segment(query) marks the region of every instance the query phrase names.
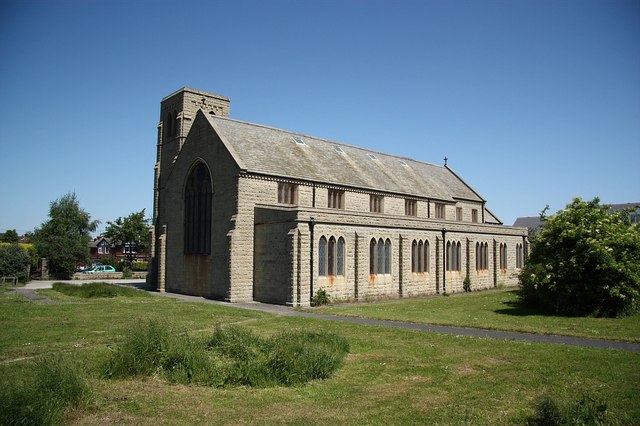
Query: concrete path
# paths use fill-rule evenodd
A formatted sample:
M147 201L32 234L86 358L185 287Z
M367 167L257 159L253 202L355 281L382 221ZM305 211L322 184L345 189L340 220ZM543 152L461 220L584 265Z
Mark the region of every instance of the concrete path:
M296 310L290 307L279 305L273 305L256 302L242 303L232 303L208 299L202 297L168 293L153 293L185 302L193 302L214 304L237 308L267 312L280 315L319 319L377 326L391 327L429 332L505 340L512 340L539 343L562 344L574 346L619 350L640 353L640 343L634 343L608 340L552 335L545 335L473 328L420 324L404 322L332 315ZM23 287L16 289L29 298L38 296L35 290L40 289L51 288L54 281L32 281ZM117 284L124 284L144 288L144 281L136 280L100 280ZM79 285L93 280L75 280L65 282Z

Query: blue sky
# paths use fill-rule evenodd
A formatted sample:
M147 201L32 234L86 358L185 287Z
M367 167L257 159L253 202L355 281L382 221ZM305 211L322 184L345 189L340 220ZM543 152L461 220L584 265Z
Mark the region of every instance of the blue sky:
M0 13L0 230L31 231L48 218L49 202L75 190L82 207L103 224L144 208L151 214L153 170L160 98L186 85L230 97L232 118L273 126L437 164L447 155L451 167L488 201L488 207L508 225L519 216L536 216L548 203L554 212L577 196L611 203L640 202L640 1L543 0L365 1L97 1L1 0Z

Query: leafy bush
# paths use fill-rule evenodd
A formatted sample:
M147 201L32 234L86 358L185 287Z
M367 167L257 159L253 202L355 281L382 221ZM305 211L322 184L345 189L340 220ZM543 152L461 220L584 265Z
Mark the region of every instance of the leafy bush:
M131 297L142 297L149 296L145 292L134 288L115 285L102 282L90 283L81 285L77 285L57 282L53 284L53 290L71 296L85 298L108 298L120 296Z
M471 292L471 284L470 277L467 275L464 280L463 283L463 290L466 292Z
M122 269L122 263L119 259L114 256L105 256L100 259L100 262L104 265L109 265L114 267L117 271L121 271Z
M23 248L16 244L12 244L7 246L0 246L0 276L16 276L20 282L26 282L29 278L30 269L32 262L32 260L30 256Z
M31 424L37 425L60 424L67 409L71 407L79 407L87 404L91 401L92 395L89 387L78 371L78 366L65 359L58 357L50 357L39 360L31 373L12 378L0 387L0 424L26 425Z
M148 322L129 329L119 346L114 349L103 369L104 377L129 377L142 375L159 374L171 382L215 386L243 386L264 387L280 385L288 386L302 384L312 380L329 378L340 365L350 347L345 339L330 333L318 332L285 332L267 339L256 336L248 330L233 326L225 329L218 328L209 339L199 339L161 327L157 324Z
M148 270L148 262L146 261L138 261L136 262L132 262L132 264L131 268L135 271L144 271Z
M596 426L608 424L609 411L606 403L601 402L588 395L584 395L580 400L574 403L561 405L556 402L553 398L547 395L541 398L535 408L535 414L527 420L527 425L532 426L556 426L591 425Z
M319 306L326 305L330 304L330 297L327 293L325 289L321 289L316 292L316 293L311 302L311 306Z
M601 206L597 198L588 203L576 198L566 209L546 219L546 224L533 242L530 256L520 274L521 291L520 296L524 304L536 305L555 313L574 315L588 315L617 316L637 312L640 307L640 227L629 223L626 212L609 212L607 206Z

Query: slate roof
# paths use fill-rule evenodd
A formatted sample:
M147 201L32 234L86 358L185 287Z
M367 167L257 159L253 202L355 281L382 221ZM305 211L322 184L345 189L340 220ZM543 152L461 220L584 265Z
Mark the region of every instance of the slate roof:
M520 227L538 229L542 227L544 223L538 215L533 217L518 217L512 226L516 227Z
M478 194L449 168L391 155L297 133L198 112L207 119L235 158L239 166L247 172L314 182L330 185L343 186L377 192L392 193L412 197L436 199L444 201L452 201L459 199L484 202L483 198ZM293 138L300 138L305 144L298 144ZM340 148L342 152L337 152L336 147Z

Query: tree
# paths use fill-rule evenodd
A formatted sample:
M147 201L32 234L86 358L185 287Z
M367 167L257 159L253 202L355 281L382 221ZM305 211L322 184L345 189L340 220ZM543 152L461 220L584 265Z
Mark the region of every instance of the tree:
M14 229L12 230L8 230L2 235L1 242L13 244L14 243L18 243L20 240L16 230Z
M546 217L541 213L546 223L532 244L531 254L520 275L521 288L520 296L523 303L537 305L553 312L572 315L591 315L614 316L634 313L640 309L640 227L629 222L627 212L610 212L607 205L600 205L598 197L588 203L577 197L563 210L550 217Z
M0 276L12 276L17 277L20 282L24 282L28 280L32 261L31 257L24 248L21 247L17 244L0 246Z
M33 238L38 256L48 258L50 273L58 278L69 278L73 273L78 262L84 262L88 260L89 250L88 243L91 237L89 233L95 230L99 221L91 221L89 214L80 207L75 193L68 193L59 199L51 202L49 215L50 219L42 224L40 228L35 230Z
M139 212L133 213L124 218L120 217L113 222L107 222L107 226L104 235L107 238L114 244L119 244L125 247L129 246L129 250L125 252L130 266L134 259L134 250L142 251L147 249L149 237L149 219L145 219L145 208Z

